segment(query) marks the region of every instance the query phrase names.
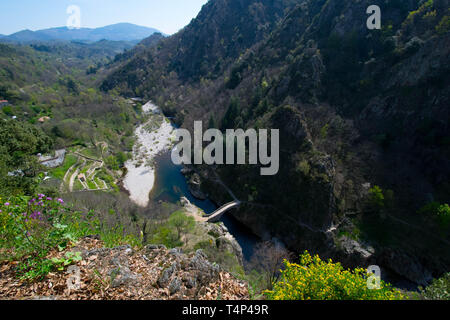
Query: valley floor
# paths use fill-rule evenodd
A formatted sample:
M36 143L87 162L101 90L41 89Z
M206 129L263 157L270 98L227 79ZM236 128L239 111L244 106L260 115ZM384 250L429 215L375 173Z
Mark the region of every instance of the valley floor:
M133 152L133 158L125 163L127 173L123 181L124 188L128 190L130 195L130 199L140 206L145 207L149 204L149 195L155 183L155 170L153 165L153 161L156 156L163 151L168 150L171 145L174 138L174 128L168 119L161 114L159 108L149 102L142 107L144 114L150 114L149 120L145 123L141 125L134 131L137 139Z

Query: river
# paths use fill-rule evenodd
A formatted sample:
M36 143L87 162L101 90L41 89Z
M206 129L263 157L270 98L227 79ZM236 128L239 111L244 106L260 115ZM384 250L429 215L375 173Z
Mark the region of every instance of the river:
M173 164L170 155L170 151L173 146L172 140L175 138L174 127L167 118L163 116L158 107L150 101L142 107L143 113L149 116L147 122L138 126L135 131L137 140L133 150L133 158L126 162L127 173L123 182L123 186L128 192L131 200L142 207L147 207L149 202L162 200L166 202L177 203L181 197L185 197L194 205L200 208L207 214L214 212L218 207L211 201L195 199L190 192L185 178L181 173L182 166ZM224 213L221 220L240 245L243 251L244 259L248 261L252 256L254 248L260 239L229 213ZM150 123L152 129L148 129Z
M164 120L159 127L150 132L145 129L146 124L141 125L136 128L137 143L133 151L133 159L128 161L126 165L128 172L124 180L124 186L129 192L131 199L140 206L146 207L150 201L163 201L177 204L181 197L186 197L191 203L200 208L207 214L214 212L218 207L210 200L199 200L190 193L186 179L181 172L182 166L173 164L170 155L175 128L164 116ZM257 244L261 241L251 230L241 223L229 213L224 213L221 220L240 245L242 249L245 261L249 261ZM411 290L415 289L411 282L397 276L385 278L389 275L385 272L383 277L397 287ZM145 113L161 114L159 108L150 102L142 106ZM152 165L143 162L151 161Z
M151 200L157 201L162 200L168 202L175 203L179 201L182 196L186 197L190 202L203 210L207 214L214 212L218 207L210 200L199 200L192 196L188 189L186 179L181 172L182 166L173 164L169 151L155 157L156 180L151 195ZM251 258L254 248L260 239L249 230L246 226L241 223L229 213L225 213L222 217L221 220L235 238L242 248L244 257L247 261Z

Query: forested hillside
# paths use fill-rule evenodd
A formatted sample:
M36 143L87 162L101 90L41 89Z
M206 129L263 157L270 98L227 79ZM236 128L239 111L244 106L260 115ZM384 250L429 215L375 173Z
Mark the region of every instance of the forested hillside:
M101 87L104 91L115 90L125 95L143 95L154 100L181 125L191 129L194 119L219 128L279 128L281 149L280 173L273 177L261 177L256 166L219 166L216 170L241 200L249 202L234 215L262 237L278 237L294 250L309 249L338 259L348 265L359 265L375 262L415 283L423 284L447 271L450 259L450 241L448 204L450 200L449 129L450 8L448 0L374 1L327 0L269 1L244 0L240 1L211 0L187 27L153 47L141 50L125 61L117 61ZM366 8L374 4L379 5L382 13L382 30L368 30ZM226 200L215 193L208 168L204 168L204 186L219 202Z
M105 157L110 156L115 159L117 154L122 164L127 158L123 152L132 148L134 139L133 128L139 114L138 105L134 110L124 99L104 94L95 88L106 65L112 62L115 56L131 46L127 43L103 41L94 44L74 43L35 43L28 45L0 45L0 98L7 100L7 104L1 106L2 130L2 148L5 148L3 155L9 159L2 162L2 196L23 193L16 180L20 178L9 173L27 169L31 160L35 166L35 171L21 178L34 181L38 170L36 154L77 146L93 148L93 155L99 153L101 143ZM47 181L49 189L58 189L58 181ZM13 143L11 135L15 136L17 140ZM26 193L31 192L28 185Z
M16 42L0 39L0 299L333 299L358 300L449 299L450 266L450 134L449 130L450 8L448 0L209 0L190 23L171 37L156 33L137 43L145 30L125 23L97 29L68 30L64 28L18 32ZM202 120L204 129L280 129L280 169L275 176L261 176L261 165L176 165L170 159L178 126L192 129L195 120ZM366 23L370 4L381 7L381 29L369 29ZM382 280L375 291L371 287L373 265L381 267ZM69 269L79 271L75 284Z
M160 40L164 36L156 34L129 50L129 43L105 41L94 43L75 43L43 42L22 45L0 44L0 270L0 299L179 299L248 299L249 293L242 265L242 250L235 240L222 225L196 222L193 218L202 215L201 209L184 208L179 202L152 201L145 207L140 207L132 201L123 186L122 181L128 172L124 164L129 159L136 143L135 128L144 123L150 129L159 124L148 112L144 112L141 99L121 96L114 92L104 93L97 89L108 68ZM67 287L69 266L79 268L81 286L74 291ZM61 162L56 165L46 166L50 162L58 162L61 156ZM153 115L157 119L165 123L163 116ZM206 248L206 254L197 249Z

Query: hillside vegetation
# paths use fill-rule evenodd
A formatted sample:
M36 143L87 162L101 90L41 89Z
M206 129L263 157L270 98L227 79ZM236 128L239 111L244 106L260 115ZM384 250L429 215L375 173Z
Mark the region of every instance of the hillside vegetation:
M170 38L156 33L132 47L129 42L102 40L94 43L82 41L62 42L35 41L28 43L0 44L0 270L0 296L6 299L402 299L448 299L448 268L450 264L449 93L450 8L448 0L239 0L210 0L190 24ZM255 247L252 259L244 262L242 249L223 224L203 222L202 211L185 200L175 203L152 200L146 208L136 206L120 185L135 144L135 129L149 120L140 103L152 99L177 126L193 129L193 120L203 120L204 128L275 128L280 130L280 170L276 176L260 176L260 165L237 165L197 166L185 168L191 189L220 205L229 202L232 192L242 203L232 214L263 240ZM403 292L383 280L378 290L370 290L366 283L374 276L363 268L379 264L385 276L420 292ZM382 8L382 30L367 30L367 7L376 3ZM50 159L64 151L63 161L55 168L44 167L40 162L43 156ZM73 280L71 270L79 270L79 287L67 286Z
M216 0L207 2L196 19L178 33L116 65L101 87L104 91L116 90L125 95L138 94L152 98L180 125L192 129L194 119L218 128L280 128L280 173L273 177L261 177L257 166L218 166L217 171L239 199L251 202L234 215L258 234L276 236L298 253L306 249L337 259L350 267L375 262L415 283L424 284L447 271L450 259L448 224L442 222L438 209L422 210L435 202L434 208L445 208L449 201L449 82L449 4L447 0L411 1L321 1L234 1ZM366 9L373 4L379 5L382 12L382 30L368 30ZM214 193L213 175L205 168L203 185L219 203L223 196Z

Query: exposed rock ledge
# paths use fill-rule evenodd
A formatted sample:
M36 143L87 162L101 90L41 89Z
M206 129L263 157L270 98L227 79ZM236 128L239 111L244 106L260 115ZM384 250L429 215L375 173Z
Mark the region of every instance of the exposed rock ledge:
M243 255L242 248L234 237L229 231L225 225L221 222L217 223L212 223L206 222L206 218L203 217L203 211L194 205L193 206L187 198L183 197L180 200L181 204L185 207L186 213L194 217L199 227L203 228L205 234L210 236L215 242L217 249L222 251L226 251L232 254L237 257L239 263L243 266Z
M114 248L105 248L100 240L90 238L85 238L68 251L77 251L82 253L83 260L77 263L80 273L80 284L79 289L69 290L67 284L70 274L64 272L50 273L42 282L30 283L22 282L15 277L13 264L6 264L0 265L2 276L0 280L0 296L4 299L75 300L85 299L94 300L116 299L123 300L210 299L230 299L237 300L248 299L248 288L245 282L238 280L218 266L209 262L201 250L188 254L184 254L178 249L167 250L164 246L149 245L140 250L135 250L129 246L122 246ZM67 252L54 252L52 256L62 256Z
M201 179L198 173L197 173L190 167L185 166L181 171L182 174L186 177L189 191L194 197L201 200L205 200L208 196L202 191L201 184Z

